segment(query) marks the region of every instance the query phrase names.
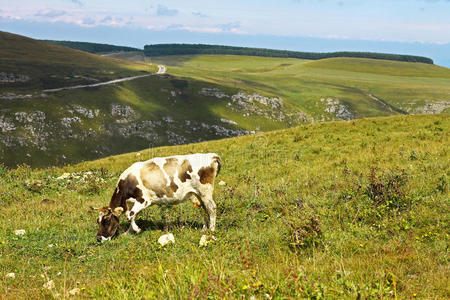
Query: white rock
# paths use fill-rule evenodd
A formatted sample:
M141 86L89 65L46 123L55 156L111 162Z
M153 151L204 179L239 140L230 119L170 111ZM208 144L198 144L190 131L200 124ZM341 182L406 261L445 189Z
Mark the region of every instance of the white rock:
M213 236L203 235L202 236L199 242L199 246L201 247L205 247L211 242L216 240L217 239Z
M72 174L68 173L63 173L63 174L55 179L60 180L62 180L67 178Z
M226 184L226 182L222 181L221 180L218 184L221 186L227 185Z
M158 239L158 243L162 246L164 247L166 245L170 243L175 243L175 241L174 237L172 233L167 234L163 235Z
M68 295L74 296L79 294L80 293L80 289L79 288L75 288L73 289L68 292L70 294Z
M15 273L9 273L5 275L5 278L9 278L14 279L15 277Z
M51 280L49 281L45 283L44 283L43 287L46 289L50 290L55 288L55 285L53 280Z
M14 233L16 235L23 235L27 232L23 229L19 229L21 230L15 230Z

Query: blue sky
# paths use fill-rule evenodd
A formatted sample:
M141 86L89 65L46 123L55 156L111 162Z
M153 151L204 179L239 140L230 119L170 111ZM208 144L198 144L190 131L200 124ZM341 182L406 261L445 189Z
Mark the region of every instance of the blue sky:
M136 0L121 1L109 0L42 0L38 1L24 0L0 0L0 29L37 38L50 39L78 40L96 42L103 42L141 47L146 44L164 42L184 42L211 43L310 51L322 51L347 50L397 52L426 55L431 56L444 65L450 65L450 54L448 50L450 42L450 0L280 0L276 1L260 0L243 0L213 1L195 0L187 1L165 0L154 1Z

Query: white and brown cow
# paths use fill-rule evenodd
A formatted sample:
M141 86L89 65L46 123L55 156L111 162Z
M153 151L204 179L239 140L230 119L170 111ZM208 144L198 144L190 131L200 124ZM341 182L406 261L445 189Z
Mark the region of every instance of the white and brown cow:
M147 161L134 163L121 174L109 205L101 208L95 208L99 211L97 241L110 240L118 228L120 217L124 212L131 223L126 233L141 232L135 221L140 211L151 205L172 205L191 200L195 205L202 206L206 213L206 223L211 231L215 231L216 213L216 207L213 196L214 181L221 167L220 158L216 153L201 154L196 154L154 158Z

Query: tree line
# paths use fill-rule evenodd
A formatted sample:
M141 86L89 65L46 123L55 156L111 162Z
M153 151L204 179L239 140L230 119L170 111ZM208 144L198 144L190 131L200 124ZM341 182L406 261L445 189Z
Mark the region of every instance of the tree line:
M134 51L142 51L142 49L134 48L133 47L119 46L107 44L95 43L85 42L63 41L48 40L44 40L44 41L74 49L86 52L98 54L99 53L123 52Z
M311 52L303 52L283 50L279 50L260 48L252 48L216 45L198 44L155 44L151 45L145 45L144 50L144 54L151 57L156 56L179 55L212 54L224 54L237 55L260 56L269 57L292 58L314 60L338 57L345 57L366 58L390 60L408 62L418 62L430 64L433 64L433 60L429 58L420 56L382 53L368 52L348 52L350 51L321 53Z

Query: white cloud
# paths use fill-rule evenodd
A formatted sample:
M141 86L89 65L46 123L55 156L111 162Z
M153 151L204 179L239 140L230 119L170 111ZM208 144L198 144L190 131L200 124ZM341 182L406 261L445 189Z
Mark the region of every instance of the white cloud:
M62 10L46 10L42 11L42 10L34 14L34 16L39 17L50 18L54 18L66 15L68 14L66 11Z
M165 6L160 4L161 5L158 5L156 13L157 16L174 16L178 14L178 10L174 9L169 9L169 8Z

